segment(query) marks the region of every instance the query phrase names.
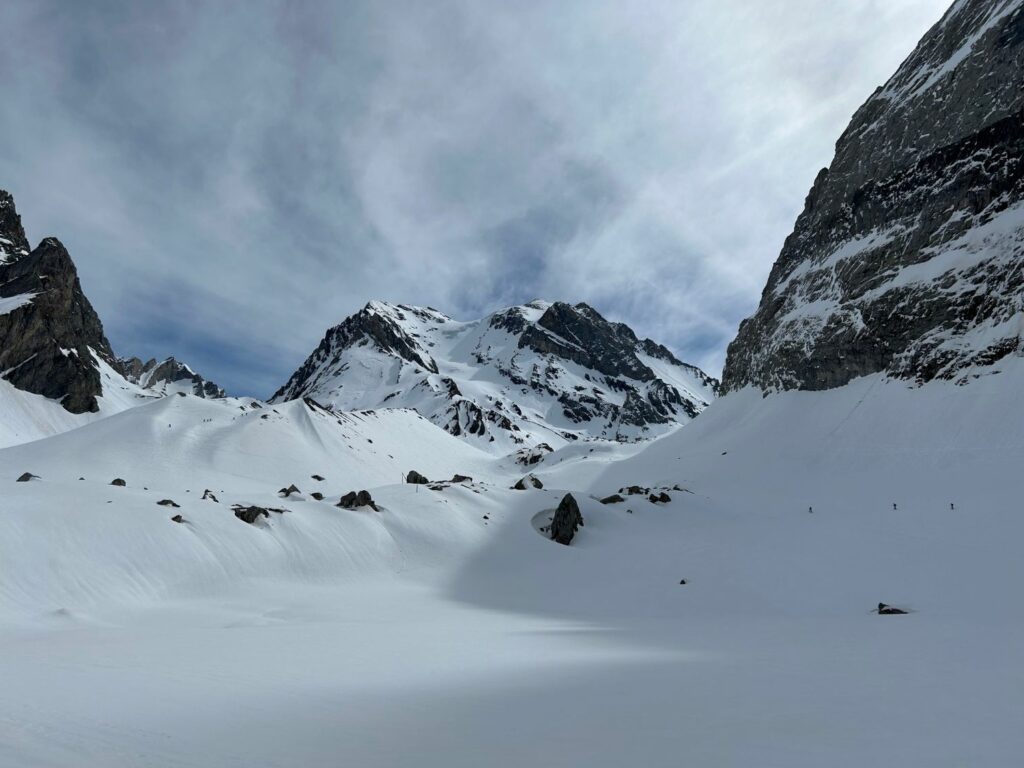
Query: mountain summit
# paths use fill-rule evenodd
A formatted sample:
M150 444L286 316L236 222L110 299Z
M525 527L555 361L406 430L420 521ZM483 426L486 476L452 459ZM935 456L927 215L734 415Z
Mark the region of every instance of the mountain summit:
M1024 323L1024 0L958 0L924 38L889 81L867 100L837 143L833 164L819 173L804 207L772 270L756 313L743 323L728 352L722 387L728 392L751 384L764 389L829 389L878 371L921 383L936 378L964 381L1023 348Z
M679 361L667 348L648 339L639 339L627 325L610 322L588 305L538 301L505 309L471 322L457 321L434 309L374 301L330 330L316 350L272 398L273 403L308 396L339 411L383 407L411 407L452 434L490 445L497 451L543 443L555 445L583 438L628 440L655 435L695 417L714 398L718 383L694 366Z

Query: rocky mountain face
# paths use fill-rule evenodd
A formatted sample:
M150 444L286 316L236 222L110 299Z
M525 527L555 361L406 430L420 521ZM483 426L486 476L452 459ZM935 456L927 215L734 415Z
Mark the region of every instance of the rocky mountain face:
M859 109L838 142L832 166L819 172L795 227L772 270L756 313L741 324L738 336L730 346L722 383L725 391L752 385L765 389L828 389L878 371L917 382L940 378L962 382L991 371L1003 357L1024 352L1024 0L957 0L888 82Z
M652 436L695 417L714 398L718 383L697 368L679 361L668 349L648 339L639 339L626 325L608 322L589 305L536 302L499 311L477 321L459 322L433 309L373 302L329 331L314 352L272 399L273 403L307 396L338 410L410 407L451 433L502 451L543 443L560 444L589 437L628 440Z
M59 400L65 409L73 413L92 412L98 409L96 398L103 390L95 356L113 362L113 354L99 318L82 291L75 267L66 249L56 238L47 238L31 251L11 194L0 190L0 368L3 378L19 389Z
M167 395L182 392L205 398L225 398L225 391L212 382L206 380L187 365L171 357L159 362L153 359L144 362L138 357L120 358L117 362L122 375L129 381L155 394Z
M66 248L56 238L48 237L31 250L12 196L0 189L0 370L3 378L18 389L59 401L65 410L76 414L98 412L105 381L117 389L119 402L182 391L209 397L223 397L223 391L171 357L162 363L116 359L99 318L81 288L75 266ZM144 392L130 386L136 383Z

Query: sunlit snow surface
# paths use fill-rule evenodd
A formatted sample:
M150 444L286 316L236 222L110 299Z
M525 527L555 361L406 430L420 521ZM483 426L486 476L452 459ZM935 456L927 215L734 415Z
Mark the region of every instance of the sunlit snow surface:
M1024 614L1020 467L1024 465L1024 416L1019 405L1024 363L1014 356L964 387L938 381L917 389L872 376L830 393L730 394L689 425L647 445L571 445L532 468L545 490L508 490L527 469L474 449L407 410L334 416L296 402L261 408L189 397L165 398L45 440L0 451L0 766L1012 766L1024 748ZM536 513L553 508L567 489L579 499L586 525L567 549L544 539L530 525ZM610 506L593 499L629 484L670 487L671 503L657 506L637 495ZM459 471L475 481L434 491L397 482L409 468L442 480ZM245 502L287 509L258 528L235 519L228 505ZM366 487L382 511L336 509L340 493ZM872 614L879 600L910 609L905 617ZM276 490L292 482L303 495L282 500ZM220 503L199 500L205 487L215 491ZM27 470L42 479L14 483Z

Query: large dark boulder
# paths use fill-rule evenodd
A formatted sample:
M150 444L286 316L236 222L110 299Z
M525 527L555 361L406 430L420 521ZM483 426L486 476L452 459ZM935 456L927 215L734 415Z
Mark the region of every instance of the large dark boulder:
M430 482L427 477L412 469L406 476L406 483L413 484L427 484Z
M28 482L34 479L39 479L39 476L33 474L28 472L24 472L21 476L18 477L16 482Z
M528 474L516 482L511 488L515 490L526 490L531 487L538 489L543 489L543 484L541 480L532 474Z
M570 545L579 527L585 524L577 502L571 494L566 494L558 505L550 527L550 539L564 545Z
M364 507L369 507L377 511L378 509L369 492L364 489L359 491L351 491L344 495L336 506L347 509L352 509Z
M244 505L235 505L232 509L237 518L253 526L261 516L269 519L269 513L268 509L252 505L248 506Z

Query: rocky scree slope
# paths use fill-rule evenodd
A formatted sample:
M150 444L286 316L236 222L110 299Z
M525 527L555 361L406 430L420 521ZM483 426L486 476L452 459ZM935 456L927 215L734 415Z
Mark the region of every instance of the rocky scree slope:
M843 385L857 377L879 372L921 383L936 378L965 382L1008 354L1021 354L1024 331L1024 4L1024 0L958 0L924 38L891 79L866 101L838 142L832 166L819 172L795 227L772 270L756 313L742 323L736 340L730 345L723 380L724 392L752 385L765 389L826 389Z
M715 396L717 382L694 366L683 363L662 345L638 337L625 324L609 322L588 305L537 301L496 312L478 321L458 322L436 310L374 301L329 331L315 351L272 398L273 403L306 396L340 411L396 406L414 409L449 432L497 452L544 443L555 446L583 438L629 440L652 436L695 417Z

